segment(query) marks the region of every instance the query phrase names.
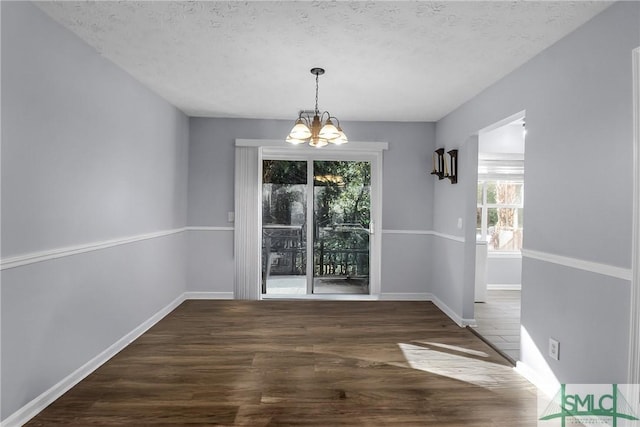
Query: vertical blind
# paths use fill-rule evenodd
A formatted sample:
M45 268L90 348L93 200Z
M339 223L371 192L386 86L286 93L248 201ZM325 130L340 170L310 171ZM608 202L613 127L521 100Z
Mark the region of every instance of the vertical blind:
M260 193L258 184L259 180L259 149L254 147L237 146L235 156L235 222L234 245L235 271L234 294L235 299L252 300L260 300L261 261L261 243L259 201Z

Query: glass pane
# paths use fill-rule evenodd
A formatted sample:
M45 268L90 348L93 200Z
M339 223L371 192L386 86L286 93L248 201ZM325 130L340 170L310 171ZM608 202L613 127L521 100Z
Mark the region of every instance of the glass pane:
M305 227L307 191L306 180L306 161L263 160L262 206L263 210L262 219L262 262L263 282L262 293L305 294L307 290L306 279L306 231Z
M498 208L488 208L487 211L487 221L488 233L491 233L493 227L494 229L497 224L498 224Z
M495 204L497 199L496 198L496 182L492 181L490 181L486 183L486 193L487 191L486 198L487 196L486 202L489 204Z
M478 205L482 205L483 203L483 194L482 196L484 182L478 182L477 191L477 203Z
M307 162L305 161L263 160L263 184L283 184L288 185L303 184L307 184Z
M523 208L519 208L518 210L517 208L517 216L518 214L517 220L518 220L517 224L519 228L523 228L524 224L524 210Z
M522 225L518 223L518 216L517 218L518 209L512 208L488 208L488 249L496 251L520 251L522 244Z
M371 190L371 168L369 162L341 161L314 161L314 278L313 293L346 293L369 294L369 237Z
M522 183L514 183L514 184L517 188L517 203L521 205L523 204L524 200L524 184Z
M495 184L495 203L500 204L522 204L522 183L518 183L506 181L497 181Z

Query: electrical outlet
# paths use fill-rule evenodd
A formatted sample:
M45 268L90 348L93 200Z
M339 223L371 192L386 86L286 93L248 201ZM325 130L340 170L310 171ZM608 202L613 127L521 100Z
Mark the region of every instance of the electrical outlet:
M549 338L549 355L552 359L559 360L559 350L560 342L552 338Z

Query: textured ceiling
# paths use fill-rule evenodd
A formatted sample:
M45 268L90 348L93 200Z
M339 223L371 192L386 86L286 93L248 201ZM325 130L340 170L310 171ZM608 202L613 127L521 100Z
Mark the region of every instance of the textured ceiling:
M314 77L308 71L316 65L325 68L328 72L320 78L319 106L344 120L434 121L439 119L610 5L606 2L496 1L449 2L413 1L370 2L218 1L108 1L100 2L37 2L39 7L152 90L191 116L266 118L294 118L300 109L312 109L314 102Z

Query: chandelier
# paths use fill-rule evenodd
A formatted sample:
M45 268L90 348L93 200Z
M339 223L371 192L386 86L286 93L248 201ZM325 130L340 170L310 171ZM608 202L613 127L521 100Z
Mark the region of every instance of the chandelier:
M311 68L310 72L316 76L315 110L301 110L294 126L286 139L287 143L296 144L310 143L308 144L314 147L323 147L330 143L338 145L347 143L348 139L340 127L339 120L327 111L320 113L318 106L318 84L319 76L325 73L324 68Z

